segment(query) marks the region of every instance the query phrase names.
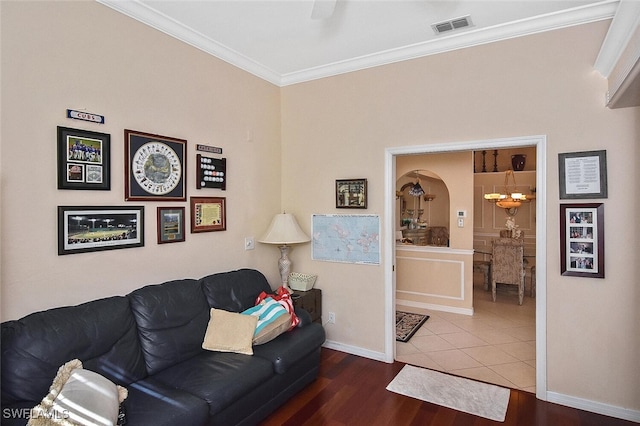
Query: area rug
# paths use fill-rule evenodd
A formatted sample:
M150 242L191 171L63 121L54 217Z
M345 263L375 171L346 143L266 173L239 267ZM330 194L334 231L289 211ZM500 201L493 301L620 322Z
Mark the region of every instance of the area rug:
M501 422L505 420L506 413L510 395L510 389L475 381L409 365L405 365L395 378L390 382L386 389L393 392L474 415Z
M429 318L429 316L425 315L409 313L400 311L396 311L396 340L402 342L408 342L409 340L416 332Z

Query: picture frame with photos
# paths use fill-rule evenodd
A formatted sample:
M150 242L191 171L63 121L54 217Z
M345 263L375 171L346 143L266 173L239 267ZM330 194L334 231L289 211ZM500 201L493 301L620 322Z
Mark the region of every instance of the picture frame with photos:
M584 203L582 204L560 204L561 275L566 276L572 276L592 278L605 278L604 218L604 203Z
M111 179L110 172L110 134L96 132L66 127L57 126L57 189L78 190L110 190Z

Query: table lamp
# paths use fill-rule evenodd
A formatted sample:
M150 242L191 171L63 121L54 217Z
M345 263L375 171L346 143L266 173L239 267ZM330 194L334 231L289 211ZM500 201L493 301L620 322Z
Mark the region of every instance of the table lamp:
M304 243L310 241L309 237L300 227L295 218L292 214L282 213L275 216L266 232L258 242L269 244L278 244L281 252L281 256L278 262L278 266L281 277L282 285L288 289L288 279L292 261L287 257L291 244Z

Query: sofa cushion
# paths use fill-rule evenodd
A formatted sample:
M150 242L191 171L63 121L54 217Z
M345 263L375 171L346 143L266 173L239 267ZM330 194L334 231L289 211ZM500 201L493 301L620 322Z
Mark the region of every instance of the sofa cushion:
M128 398L123 402L127 425L133 426L138 425L168 426L183 425L203 425L208 423L209 415L209 406L204 400L187 392L183 391L157 381L154 377L148 377L128 386Z
M238 270L210 275L200 279L203 291L210 307L224 310L232 312L241 312L255 305L256 299L259 294L264 291L268 293L272 291L265 277L261 272L251 269L241 269Z
M155 375L154 379L174 388L188 392L206 401L209 405L209 413L214 415L245 395L274 375L271 362L265 359L228 352L212 352L204 351L202 354L168 368Z
M202 345L203 349L222 352L233 352L248 355L253 355L252 346L252 342L255 331L258 318L254 316L247 315L211 308L210 313L210 318Z
M41 426L62 424L89 425L113 425L117 423L120 403L126 398L127 391L99 374L82 368L82 363L75 358L61 366L50 388L49 392L40 403L31 412L31 423Z
M305 326L296 328L263 345L253 346L254 358L258 357L266 359L272 363L274 371L279 374L283 374L287 372L289 368L307 355L321 346L325 340L325 332L322 326L317 323L312 323Z
M202 352L201 346L209 318L209 308L197 280L185 279L166 282L161 284L146 286L134 291L128 295L131 302L131 307L138 329L140 341L147 370L150 375L158 372L167 367L192 357Z
M10 404L20 401L40 401L47 392L60 366L71 359L80 359L85 368L96 372L117 383L125 386L146 376L145 366L137 336L136 324L130 312L128 298L117 296L70 307L57 308L31 314L21 319L2 323L1 335L2 339L2 404Z

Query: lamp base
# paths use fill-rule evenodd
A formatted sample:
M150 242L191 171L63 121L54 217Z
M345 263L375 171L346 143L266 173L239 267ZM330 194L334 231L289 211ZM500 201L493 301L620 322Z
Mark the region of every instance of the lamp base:
M278 262L278 266L279 272L281 276L281 281L282 285L290 292L292 291L288 286L288 279L292 262L288 257L290 246L284 245L279 247L281 252L281 256Z

